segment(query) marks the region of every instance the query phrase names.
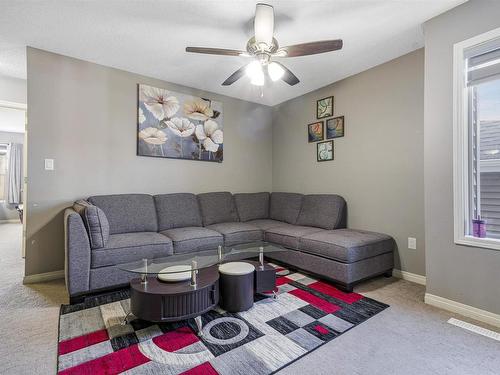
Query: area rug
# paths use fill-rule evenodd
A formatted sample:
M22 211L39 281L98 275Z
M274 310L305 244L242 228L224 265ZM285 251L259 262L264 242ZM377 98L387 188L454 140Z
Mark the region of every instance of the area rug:
M121 324L129 309L129 299L128 290L87 298L82 304L62 305L59 320L58 374L206 374L271 374L342 334L388 307L387 305L356 293L344 293L328 283L277 266L278 299L261 296L256 297L254 306L250 310L236 314L230 313L218 308L203 315L203 336L197 336L194 320L157 324L136 319L129 320L129 324Z

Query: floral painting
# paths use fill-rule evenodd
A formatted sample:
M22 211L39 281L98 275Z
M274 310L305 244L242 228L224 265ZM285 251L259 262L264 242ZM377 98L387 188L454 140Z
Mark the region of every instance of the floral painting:
M338 116L340 117L335 117L326 121L326 129L327 139L342 137L344 136L344 116Z
M137 155L144 156L222 162L223 158L223 118L222 103L203 98L188 95L146 85L139 84L138 89L139 96L138 105L138 124Z
M308 125L308 142L313 142L320 141L324 139L324 126L323 121L319 121Z

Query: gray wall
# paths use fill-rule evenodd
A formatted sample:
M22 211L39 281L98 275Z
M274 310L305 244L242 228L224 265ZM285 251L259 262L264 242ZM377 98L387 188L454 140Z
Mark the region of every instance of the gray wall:
M10 77L5 76L1 75L0 78L0 101L6 101L24 104L26 104L27 89L26 80Z
M270 191L272 184L272 148L271 108L264 106L197 90L78 60L28 47L28 164L26 275L35 274L64 269L62 211L76 199L96 194L142 192L150 194L186 191L195 192L226 190L235 192ZM136 156L136 115L138 83L145 83L185 93L207 97L224 102L224 163L214 163L143 157ZM44 171L44 158L55 158L55 171Z
M453 237L453 83L453 44L493 29L500 27L500 1L480 1L472 0L425 23L425 139L424 144L425 164L425 212L427 292L439 296L496 313L500 313L500 251L455 245Z
M19 216L17 210L15 209L15 205L11 205L5 202L0 202L0 221L5 220L19 220ZM0 143L15 143L24 144L24 134L20 133L8 132L0 131Z
M421 49L409 54L275 107L273 113L273 191L294 191L306 193L338 193L346 198L348 206L348 223L349 227L385 232L393 236L397 240L396 268L418 274L425 275L424 242L423 182L423 107L424 51ZM345 115L345 137L334 140L334 161L316 162L316 143L308 143L306 125L315 121L315 110L316 100L331 95L335 96L334 115ZM417 250L407 250L407 240L409 236L417 238Z

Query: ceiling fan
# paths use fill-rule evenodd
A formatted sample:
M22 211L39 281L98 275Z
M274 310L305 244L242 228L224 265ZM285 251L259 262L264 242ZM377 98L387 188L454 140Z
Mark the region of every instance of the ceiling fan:
M226 86L231 85L246 74L250 77L252 85L263 86L265 82L266 72L273 82L281 79L291 86L299 83L299 79L287 68L279 62L274 60L275 57L282 58L304 56L318 54L342 49L343 43L341 39L319 41L288 46L284 47L280 47L277 41L274 37L274 8L269 4L257 3L254 23L254 29L255 35L247 42L246 51L228 49L197 47L186 47L186 52L219 55L252 57L256 59L237 70L226 79L221 85Z

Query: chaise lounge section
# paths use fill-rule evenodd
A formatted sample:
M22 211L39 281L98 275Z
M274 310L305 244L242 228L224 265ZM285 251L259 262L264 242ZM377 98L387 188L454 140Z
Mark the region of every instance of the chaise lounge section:
M394 240L388 235L360 230L346 229L346 202L342 197L333 194L261 193L243 193L215 192L201 194L181 193L156 195L138 194L128 194L93 196L84 201L79 201L65 211L66 255L66 284L71 298L75 300L79 296L104 289L126 285L134 275L119 269L120 264L147 258L167 257L173 254L194 253L219 246L231 246L264 240L291 249L286 252L272 253L271 258L294 268L334 281L347 290L351 290L354 284L367 278L391 272L393 267Z

